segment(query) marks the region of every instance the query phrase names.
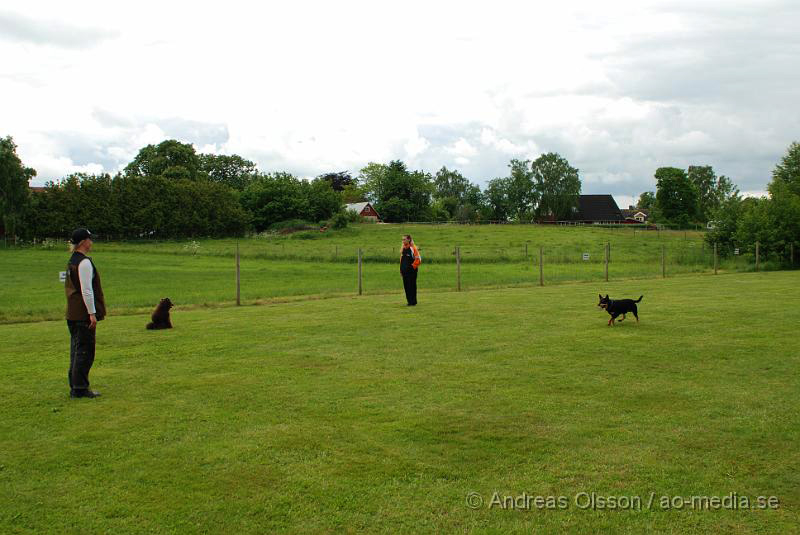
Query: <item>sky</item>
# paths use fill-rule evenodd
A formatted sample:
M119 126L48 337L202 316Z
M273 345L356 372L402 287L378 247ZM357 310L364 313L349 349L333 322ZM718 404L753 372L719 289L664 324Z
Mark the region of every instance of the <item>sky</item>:
M800 1L584 1L538 2L405 1L179 2L57 2L30 0L0 7L0 136L13 136L24 164L37 170L36 185L77 172L117 172L144 146L171 139L193 144L198 152L243 155L265 172L286 171L305 178L332 171L356 173L367 163L402 159L410 168L434 172L445 165L484 187L489 180L507 175L511 158L533 160L546 152L557 152L579 170L583 194L610 193L625 208L644 191L655 191L654 170L663 166L712 165L717 175L727 175L747 194L764 194L773 169L792 142L800 139Z

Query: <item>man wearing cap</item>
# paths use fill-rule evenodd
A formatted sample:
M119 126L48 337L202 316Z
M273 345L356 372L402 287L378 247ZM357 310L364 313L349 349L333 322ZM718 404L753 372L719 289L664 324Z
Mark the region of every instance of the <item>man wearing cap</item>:
M95 357L95 337L97 322L105 318L106 311L104 298L99 275L90 257L85 255L91 251L93 242L91 233L86 228L79 228L72 233L70 249L73 253L68 263L65 290L67 303L66 318L71 337L69 378L70 398L97 398L101 393L89 389L89 381L88 376Z
M404 235L401 250L401 262L400 269L408 306L417 306L417 278L418 268L421 262L421 257L417 248L410 235Z

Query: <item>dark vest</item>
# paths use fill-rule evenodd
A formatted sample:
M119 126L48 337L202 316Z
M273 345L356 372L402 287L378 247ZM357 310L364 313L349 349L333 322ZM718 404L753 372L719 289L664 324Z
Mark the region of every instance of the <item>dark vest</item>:
M413 264L414 260L413 249L410 247L406 248L402 248L401 257L401 263L400 267L401 273L409 273L414 271Z
M66 320L79 321L88 321L90 316L83 300L78 270L78 265L82 260L87 259L92 262L93 270L92 288L94 293L96 316L97 321L104 319L106 314L106 310L102 288L99 274L90 257L88 257L78 252L74 252L67 265L67 275L65 283L65 290L67 302L66 315Z

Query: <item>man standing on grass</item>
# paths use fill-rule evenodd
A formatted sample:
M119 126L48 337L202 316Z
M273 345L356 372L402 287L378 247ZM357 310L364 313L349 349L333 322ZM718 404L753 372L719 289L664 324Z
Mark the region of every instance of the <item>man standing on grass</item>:
M86 256L91 250L93 243L91 232L84 228L74 230L71 238L70 249L73 253L67 265L67 276L65 282L65 289L67 304L66 316L67 324L71 336L69 380L71 398L97 398L101 393L89 389L88 375L95 358L95 337L97 322L105 318L106 311L104 298L99 275L90 257Z
M417 248L410 235L403 236L403 243L401 251L401 263L400 268L408 306L415 306L417 303L417 286L416 284L418 271L418 267L421 262L421 257Z

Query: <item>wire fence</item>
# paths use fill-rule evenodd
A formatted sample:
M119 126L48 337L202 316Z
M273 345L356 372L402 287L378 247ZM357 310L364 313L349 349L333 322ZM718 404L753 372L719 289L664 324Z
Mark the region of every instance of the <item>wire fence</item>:
M104 242L92 253L102 274L108 302L113 314L140 313L152 308L162 297L169 297L179 307L237 303L250 304L285 299L403 293L399 247L386 245L387 238L359 243L311 243L295 239L278 242L259 240L211 240L203 242ZM500 246L492 245L497 236L464 235L471 243L448 246L432 241L432 247L418 244L422 257L418 280L419 294L435 291L463 291L492 288L546 286L571 282L598 282L671 277L684 274L752 272L796 268L794 247L779 251L763 250L759 244L740 244L738 249L709 246L702 237L682 234L663 234L660 239L627 239L619 233L603 239L574 238L567 244L562 234L527 241L514 234ZM63 280L59 279L67 257L63 242L48 242L3 250L0 260L7 282L0 291L0 323L63 318Z
M419 248L423 259L420 269L418 285L421 291L428 289L457 291L482 288L556 284L567 282L609 281L627 279L663 278L684 274L745 272L790 269L794 267L793 247L789 258L764 258L756 242L751 254L738 247L723 251L700 240L668 243L645 243L633 248L628 246L616 250L611 242L587 244L578 248L574 246L536 246L527 243L519 248L462 246ZM243 259L237 256L236 266L243 261L244 268L237 272L237 293L252 299L272 297L262 292L262 276L286 281L285 288L296 288L298 294L351 293L360 295L402 292L399 268L399 249L393 247L335 248L327 255L316 255L301 262L291 254L279 259L290 263L284 266L277 262L264 262L265 258L253 253ZM317 271L314 277L309 271Z

